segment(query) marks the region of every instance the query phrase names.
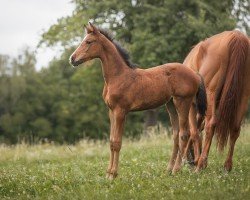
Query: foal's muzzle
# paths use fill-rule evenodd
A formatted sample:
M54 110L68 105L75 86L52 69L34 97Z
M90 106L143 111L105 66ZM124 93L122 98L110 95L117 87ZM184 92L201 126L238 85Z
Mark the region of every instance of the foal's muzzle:
M77 60L75 60L75 59L72 55L69 60L70 64L74 66L75 67L83 63L85 61L83 59Z

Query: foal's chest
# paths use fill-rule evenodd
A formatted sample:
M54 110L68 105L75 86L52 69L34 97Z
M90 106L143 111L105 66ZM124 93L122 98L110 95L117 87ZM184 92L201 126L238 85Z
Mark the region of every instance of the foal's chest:
M109 108L112 109L117 106L122 107L124 107L126 104L125 92L120 88L121 89L118 89L110 87L104 87L103 92L103 97L104 101Z

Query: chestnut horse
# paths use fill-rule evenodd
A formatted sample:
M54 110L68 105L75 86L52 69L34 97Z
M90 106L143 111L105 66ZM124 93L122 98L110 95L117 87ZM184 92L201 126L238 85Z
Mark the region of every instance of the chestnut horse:
M191 105L197 102L198 111L203 117L206 109L206 98L204 86L200 76L192 70L179 63L171 63L144 70L137 68L130 62L128 54L108 33L100 29L90 23L86 28L86 35L79 47L73 53L70 58L70 62L73 66L77 66L82 63L95 58L101 59L104 81L103 98L109 109L110 125L110 160L107 171L107 178L114 179L117 175L118 164L125 119L129 111L137 111L155 108L168 102L168 109L174 128L175 140L175 144L170 164L170 168L173 172L177 171L181 168L182 158L185 158L185 148L190 134L194 138L197 138L198 133L193 125L190 133L188 117ZM197 120L194 117L193 121ZM197 147L199 141L197 140Z
M247 37L239 31L227 31L213 36L197 44L191 51L185 59L184 64L201 74L204 78L208 102L208 108L205 120L205 130L206 134L205 139L205 143L196 170L197 171L207 166L207 160L210 147L214 133L216 133L217 139L217 147L222 151L229 141L229 151L224 166L225 170L230 171L232 168L232 160L235 143L240 133L240 129L243 118L247 110L250 93L250 43Z

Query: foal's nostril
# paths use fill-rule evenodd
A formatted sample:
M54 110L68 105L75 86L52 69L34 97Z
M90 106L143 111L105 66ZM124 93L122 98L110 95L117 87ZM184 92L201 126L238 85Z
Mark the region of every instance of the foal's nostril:
M73 64L74 62L74 58L73 54L70 58L70 63Z

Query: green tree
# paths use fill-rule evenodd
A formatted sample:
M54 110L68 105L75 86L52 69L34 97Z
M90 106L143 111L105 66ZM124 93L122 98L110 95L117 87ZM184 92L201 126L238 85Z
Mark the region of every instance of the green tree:
M34 78L33 76L35 71L35 57L33 53L27 48L16 58L7 61L5 58L5 62L1 62L0 90L1 91L0 106L0 128L1 132L0 134L7 138L12 142L17 141L18 135L26 134L25 133L27 127L26 122L29 115L25 115L27 110L24 109L23 98L27 90L28 80Z
M75 4L75 9L71 16L60 18L56 24L51 26L42 36L41 42L49 46L60 44L67 48L83 37L82 26L90 20L103 27L107 27L115 33L117 39L125 42L131 51L134 60L143 66L150 66L165 62L176 61L182 61L186 54L195 43L209 36L225 30L229 30L235 28L238 22L244 24L243 27L248 28L246 18L249 17L249 1L245 0L238 1L236 0L225 0L221 1L213 0L153 0L137 0L125 1L111 0L105 1L95 0L73 0L72 3Z

